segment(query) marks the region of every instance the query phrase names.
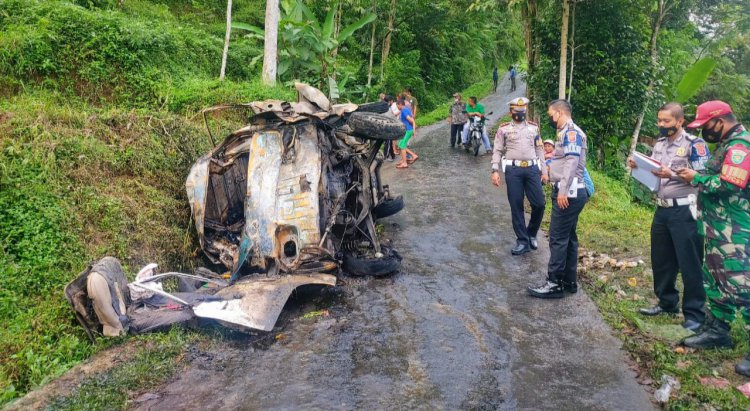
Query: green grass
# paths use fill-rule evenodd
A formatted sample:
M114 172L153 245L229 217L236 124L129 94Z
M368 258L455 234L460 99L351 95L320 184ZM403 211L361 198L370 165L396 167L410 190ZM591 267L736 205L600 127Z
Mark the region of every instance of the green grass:
M427 126L449 118L449 111L452 104L452 99L441 104L430 112L418 116L416 120L418 126ZM484 81L482 82L476 83L469 87L461 93L464 101L468 101L469 96L476 96L479 100L490 94L493 86L492 81Z
M654 389L658 388L663 374L675 376L680 380L682 387L667 408L675 410L691 410L709 404L717 409L748 409L750 401L734 388L747 381L733 371L734 364L748 353L748 335L739 323L735 325L731 333L737 345L733 350L683 351L677 348L680 337L685 334L681 326L682 317L643 317L637 313L638 308L651 305L655 302L652 289L652 276L650 268L650 226L654 209L634 204L625 184L593 170L592 174L596 187L596 193L582 213L578 229L582 250L607 254L620 260L644 260L647 264L624 270L615 268L591 269L581 273L581 282L598 307L604 318L623 341L626 349L642 371L643 375L652 379ZM728 390L705 387L699 381L699 377L721 376L732 383ZM635 279L635 287L630 280Z

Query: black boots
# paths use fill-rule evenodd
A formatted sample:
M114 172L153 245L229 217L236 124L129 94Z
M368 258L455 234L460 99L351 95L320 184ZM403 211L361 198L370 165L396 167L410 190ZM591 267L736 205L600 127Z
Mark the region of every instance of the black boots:
M513 255L521 255L527 253L531 251L531 247L527 244L524 244L519 242L511 251L512 256Z
M706 321L700 329L698 333L683 340L682 344L688 347L701 349L718 348L733 348L733 343L729 334L730 325L720 320L711 317L707 317ZM750 371L750 363L748 363L748 368Z
M750 353L748 356L735 366L735 372L741 375L745 376L750 377Z

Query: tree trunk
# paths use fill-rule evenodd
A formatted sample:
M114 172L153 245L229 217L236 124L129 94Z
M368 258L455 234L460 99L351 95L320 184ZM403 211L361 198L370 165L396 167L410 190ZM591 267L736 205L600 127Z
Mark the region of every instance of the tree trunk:
M569 20L569 0L563 0L562 11L561 37L560 44L561 49L560 52L559 75L558 94L558 99L564 99L566 96L566 85L567 63L568 28Z
M374 59L374 55L376 40L376 30L377 24L375 20L372 24L371 33L371 40L370 49L368 70L367 83L367 88L370 88L372 84L372 76ZM377 17L377 0L372 0L372 11Z
M277 67L277 56L278 28L280 16L279 4L279 0L267 0L266 5L265 26L264 55L262 77L262 84L273 87L276 83Z
M654 71L656 70L658 62L658 53L657 42L659 31L666 14L671 7L667 5L668 0L657 0L657 11L654 17L650 42L650 47L651 65L650 69L651 73L643 101L643 105L632 135L629 150L630 154L636 149L640 132L646 112L650 103L654 88Z
M572 85L573 83L573 77L575 58L575 52L576 48L575 39L575 23L576 5L579 0L572 0L571 26L570 43L571 56L570 61L570 69L568 77L568 92L567 99L570 103L573 89Z
M395 16L396 12L397 0L391 0L391 4L389 12L387 30L383 45L381 59L381 63L380 74L381 82L384 81L384 70L387 63L390 47L392 33L394 29L394 24Z
M231 18L232 4L232 0L227 0L227 12L226 31L223 52L222 56L222 60L220 72L220 81L223 81L225 77L226 66L230 39L231 31Z
M534 46L534 22L536 21L537 11L537 5L536 0L527 0L521 9L524 26L524 38L525 42L528 72L529 75L534 72L536 64L538 60L538 54ZM534 95L533 90L527 82L526 87L526 96L533 103L529 105L529 112L528 117L535 120L538 120L535 114Z

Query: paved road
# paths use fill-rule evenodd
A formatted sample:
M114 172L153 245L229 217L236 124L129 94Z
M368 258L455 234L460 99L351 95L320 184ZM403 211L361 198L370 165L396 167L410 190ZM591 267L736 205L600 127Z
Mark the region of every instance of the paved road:
M489 185L489 156L476 157L449 148L447 124L421 128L412 146L422 157L409 170L395 170L389 162L383 176L395 192L403 193L408 207L387 221L387 233L405 258L402 272L389 279L347 281L342 297L327 303L332 316L312 321L288 314L282 319L283 339L264 348L251 348L245 343L228 341L225 348L191 352L191 364L174 380L156 392L161 398L133 405L141 409L387 409L612 410L646 410L655 408L626 366L620 344L601 319L592 301L582 292L563 300L542 301L526 297L525 286L543 279L549 250L543 240L539 251L513 258L509 251L514 243L505 191ZM487 111L505 112L509 94L500 92L486 99ZM509 89L505 81L500 90Z

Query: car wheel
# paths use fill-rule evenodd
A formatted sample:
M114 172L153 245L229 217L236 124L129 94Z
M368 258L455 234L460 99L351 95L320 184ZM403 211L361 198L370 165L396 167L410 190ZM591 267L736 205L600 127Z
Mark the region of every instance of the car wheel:
M383 114L389 111L389 104L385 101L379 101L377 102L365 103L358 106L356 112L369 112Z
M400 211L404 208L404 201L403 196L400 195L395 198L389 199L383 201L372 209L372 214L376 219L385 218L394 215Z
M348 133L354 136L367 139L382 140L397 140L402 138L405 133L405 126L399 121L394 118L380 114L367 112L354 112L348 117L347 124L349 129Z
M400 267L402 258L396 251L388 247L381 247L383 256L378 258L371 255L362 255L357 252L345 252L343 260L343 270L350 275L355 276L371 276L378 277L387 275L398 271Z

